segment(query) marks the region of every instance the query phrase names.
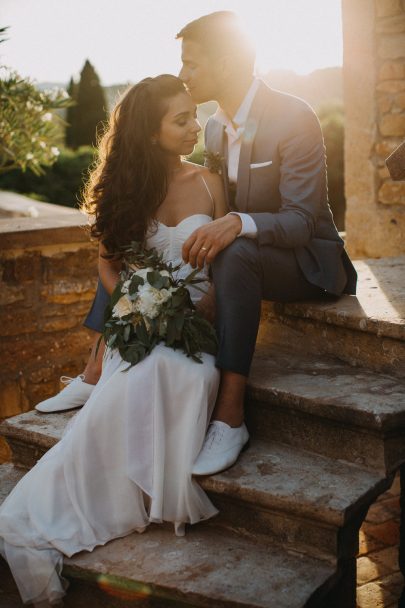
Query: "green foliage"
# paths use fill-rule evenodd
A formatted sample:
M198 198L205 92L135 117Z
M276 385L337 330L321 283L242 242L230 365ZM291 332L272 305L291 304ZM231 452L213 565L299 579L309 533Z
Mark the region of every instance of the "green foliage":
M113 292L109 304L106 308L103 337L109 349L118 349L122 359L130 364L127 369L143 360L160 341L168 347L181 350L195 361L201 363L201 353L205 352L215 355L217 350L217 339L213 326L196 311L187 287L206 281L199 274L201 269L194 269L185 279L177 278L177 273L181 266L164 261L163 256L154 249L145 250L139 242L133 241L130 247L123 249L123 268L120 274L120 280Z
M77 150L61 149L61 153L56 162L52 167L45 170L42 175L36 175L29 171L22 173L19 169L0 176L0 189L9 190L26 194L33 198L47 202L64 205L72 207L77 206L78 199L90 166L95 158L95 150L90 147L82 147Z
M48 91L39 91L30 80L21 78L17 73L2 66L0 70L0 104L1 108L0 127L0 174L19 168L24 172L29 169L37 175L43 174L45 166L51 166L60 154L56 144L59 138L61 118L53 111L69 105L70 101L66 92L62 90Z
M330 204L333 214L335 222L339 230L344 230L345 214L346 204L344 190L344 115L342 103L331 103L322 105L317 112L320 121L324 137L327 157L328 188Z
M82 70L79 83L77 84L71 79L69 86L69 92L76 103L70 110L67 117L68 127L66 133L66 145L75 148L85 145L95 145L97 137L97 130L106 118L106 103L103 89L98 76L94 68L87 59Z

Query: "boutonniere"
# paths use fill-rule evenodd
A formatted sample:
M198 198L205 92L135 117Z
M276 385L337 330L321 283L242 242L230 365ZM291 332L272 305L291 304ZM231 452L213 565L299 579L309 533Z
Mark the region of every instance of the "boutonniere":
M208 152L204 152L205 166L213 173L217 173L222 176L222 169L225 158L221 157L219 153Z

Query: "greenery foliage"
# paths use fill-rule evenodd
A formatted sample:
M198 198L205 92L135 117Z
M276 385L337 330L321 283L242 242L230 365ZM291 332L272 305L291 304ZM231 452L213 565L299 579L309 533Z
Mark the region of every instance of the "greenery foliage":
M201 353L205 352L215 355L217 350L217 339L213 326L198 313L192 301L187 287L192 285L201 290L197 285L206 279L198 276L201 271L197 268L184 278L178 278L177 274L181 266L165 262L162 255L154 249L145 250L140 243L133 241L130 246L123 251L123 269L120 274L120 280L112 293L110 304L106 307L103 337L109 349L118 349L123 360L130 363L130 367L142 361L160 341L174 349L180 349L195 361L202 364Z
M31 81L20 77L18 73L4 66L0 66L0 175L17 168L24 172L29 169L37 176L44 172L43 166L51 166L56 160L59 155L57 144L60 138L61 117L53 111L67 107L71 103L66 92L62 90L39 91ZM0 43L4 42L7 28L2 27L0 31Z
M39 91L31 81L21 78L17 73L6 68L0 68L0 103L1 107L0 128L0 174L19 168L23 171L29 169L38 176L44 172L43 166L51 166L60 154L57 145L60 135L61 118L52 111L65 107L70 102L65 91Z
M89 168L95 158L95 150L87 145L76 150L62 149L56 163L41 175L36 175L29 171L22 173L19 169L0 176L0 189L9 190L22 193L38 200L72 207L76 206Z

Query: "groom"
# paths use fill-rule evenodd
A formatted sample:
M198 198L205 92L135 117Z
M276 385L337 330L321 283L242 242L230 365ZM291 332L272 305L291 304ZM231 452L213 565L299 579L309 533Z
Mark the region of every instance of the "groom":
M201 267L206 262L211 264L216 296L216 322L219 341L217 365L221 370L221 382L217 402L204 444L193 470L196 475L212 474L231 466L249 438L243 419L244 393L255 346L262 299L285 302L324 297L328 294L356 293L356 273L347 255L332 219L327 197L325 152L319 123L312 109L302 100L271 89L254 76L255 53L236 16L227 10L206 15L186 25L177 36L182 42L182 69L180 74L196 104L215 99L219 105L217 112L208 121L205 134L208 165L221 171L231 213L196 230L185 243L183 249L184 261ZM78 377L58 395L38 405L38 411L56 411L82 405L93 387ZM94 304L85 324L98 332L108 298L99 287Z
M344 249L331 215L327 195L325 151L319 123L312 109L302 100L271 89L254 76L255 53L236 16L227 10L201 17L185 26L177 36L182 42L182 69L180 74L196 104L215 99L219 105L217 112L208 121L205 133L207 163L220 167L231 213L196 230L183 245L183 260L200 267L206 262L211 264L216 296L216 319L219 347L217 365L221 370L221 385L212 420L202 449L193 470L198 475L216 473L234 463L249 437L243 419L244 393L256 342L262 299L285 302L324 297L328 294L356 293L356 273Z

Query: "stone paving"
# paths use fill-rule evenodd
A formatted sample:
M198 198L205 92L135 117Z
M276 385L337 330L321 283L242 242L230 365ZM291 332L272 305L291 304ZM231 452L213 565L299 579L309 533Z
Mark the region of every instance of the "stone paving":
M370 509L360 531L359 545L359 555L357 561L357 608L397 608L399 599L404 583L398 564L399 526L399 493L400 487L398 475L390 490L383 494L380 498Z

